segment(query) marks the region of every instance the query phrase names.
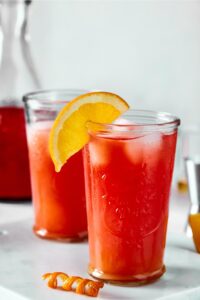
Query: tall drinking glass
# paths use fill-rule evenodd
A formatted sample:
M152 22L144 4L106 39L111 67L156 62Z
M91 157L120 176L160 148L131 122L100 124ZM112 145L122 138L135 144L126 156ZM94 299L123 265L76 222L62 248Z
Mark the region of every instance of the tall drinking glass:
M27 128L28 144L30 165L33 202L35 214L35 223L33 229L37 236L44 238L57 239L69 241L73 241L82 239L86 237L87 233L85 194L83 165L82 152L80 151L68 160L67 164L64 165L60 173L56 173L55 169L48 150L48 141L50 129L57 114L68 101L85 92L81 90L56 90L54 91L45 91L27 94L24 98L27 120Z
M88 272L94 277L105 281L122 284L130 283L135 284L142 284L154 280L162 275L165 271L163 260L165 246L168 217L169 196L173 170L177 135L177 128L180 123L179 119L169 114L146 111L131 111L115 124L100 124L88 122L87 126L90 139L84 150L84 157L86 197L88 220L89 248L90 256Z

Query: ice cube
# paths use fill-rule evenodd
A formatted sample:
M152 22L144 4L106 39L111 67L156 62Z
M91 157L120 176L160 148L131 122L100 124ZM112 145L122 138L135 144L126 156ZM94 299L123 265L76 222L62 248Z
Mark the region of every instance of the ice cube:
M98 141L90 141L90 143L88 144L90 156L91 163L93 166L104 165L108 164L109 160L109 147L104 139L99 138Z
M40 122L32 123L27 125L27 139L29 147L36 147L37 144L39 148L39 146L40 144L45 143L48 145L48 141L49 133L53 123L52 121L42 121ZM34 152L36 150L35 148Z
M156 161L159 155L162 145L162 137L161 133L155 132L157 133L144 133L132 139L126 141L126 153L129 158L134 164L143 163L145 162L148 163L148 161Z
M152 133L149 133L144 135L143 140L143 141L145 148L149 147L147 148L151 151L156 149L155 148L159 149L162 142L162 136L160 132L156 132Z
M128 120L124 118L120 118L116 119L113 123L113 124L118 125L134 125L134 123L129 120Z
M33 123L27 125L27 132L28 140L31 140L33 136L37 135L37 133L40 133L42 131L50 131L51 128L53 124L53 121L42 121Z
M142 136L138 137L136 137L131 139L127 139L125 142L125 153L130 161L134 164L137 164L142 163L143 157L143 147Z

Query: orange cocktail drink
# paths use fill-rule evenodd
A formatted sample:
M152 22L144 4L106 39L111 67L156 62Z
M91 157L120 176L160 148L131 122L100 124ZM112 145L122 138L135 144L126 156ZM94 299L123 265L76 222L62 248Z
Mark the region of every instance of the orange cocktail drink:
M48 145L49 134L54 120L57 114L64 105L72 98L78 95L80 91L73 90L65 91L56 91L35 93L25 96L25 102L28 122L27 129L31 179L33 202L35 215L34 232L39 236L44 238L59 239L69 241L79 240L87 237L87 228L85 195L82 152L80 151L70 158L68 162L58 174L50 157Z
M169 198L174 162L177 133L178 119L168 114L157 113L145 111L133 111L125 117L127 121L117 125L111 124L96 124L91 122L87 124L90 139L84 150L84 159L86 190L90 260L88 273L97 278L116 283L124 283L131 282L135 284L145 283L160 277L165 271L163 260L165 245L168 216Z

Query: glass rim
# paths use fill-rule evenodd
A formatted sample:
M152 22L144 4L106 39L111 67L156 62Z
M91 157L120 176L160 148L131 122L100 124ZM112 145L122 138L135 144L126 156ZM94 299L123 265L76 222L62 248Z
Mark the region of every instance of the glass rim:
M55 110L60 109L70 101L80 95L88 92L88 90L72 88L66 89L68 88L64 89L48 89L40 90L28 93L23 95L22 100L24 104L27 109L38 110L42 109Z
M124 119L128 120L135 117L135 120L140 118L144 118L148 119L148 117L152 122L140 122L123 124L107 123L100 123L91 121L91 120L86 123L87 130L92 131L92 128L94 128L94 132L98 133L99 132L104 132L104 133L112 131L113 132L138 132L170 130L177 128L181 124L180 118L170 113L166 112L159 112L151 110L136 109L130 109L122 115L117 119Z
M48 103L54 103L52 102L59 103L64 103L70 100L63 100L65 99L59 100L51 100L48 96L64 95L75 94L79 94L88 92L89 91L85 89L73 88L59 88L57 89L45 89L39 90L32 92L27 93L23 95L22 100L22 101L26 103L35 100L33 101L38 101L41 103L47 104Z

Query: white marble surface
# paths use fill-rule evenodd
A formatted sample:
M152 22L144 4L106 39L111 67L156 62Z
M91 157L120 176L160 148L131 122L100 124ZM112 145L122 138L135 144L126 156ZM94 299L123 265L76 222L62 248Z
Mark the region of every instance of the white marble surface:
M8 234L0 236L0 300L41 300L46 299L50 300L69 299L89 299L85 296L80 296L70 292L65 292L58 290L53 290L46 287L46 283L41 280L41 275L46 272L61 271L71 274L76 274L84 277L88 276L86 271L88 259L88 249L87 242L79 244L67 244L42 240L33 235L31 228L33 211L30 204L10 204L0 203L0 230L5 230ZM172 199L170 211L170 215L169 230L165 261L167 268L167 273L158 281L150 285L134 288L106 285L101 291L98 298L106 300L114 299L127 300L125 299L141 300L145 299L152 300L156 299L185 300L190 299L195 300L200 299L200 282L199 278L200 270L200 255L195 252L192 240L186 238L183 232L188 206L188 198L178 197L177 196Z

